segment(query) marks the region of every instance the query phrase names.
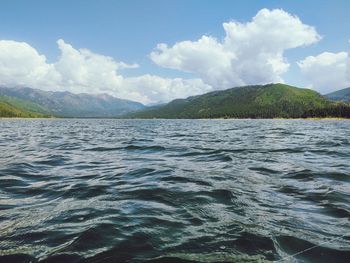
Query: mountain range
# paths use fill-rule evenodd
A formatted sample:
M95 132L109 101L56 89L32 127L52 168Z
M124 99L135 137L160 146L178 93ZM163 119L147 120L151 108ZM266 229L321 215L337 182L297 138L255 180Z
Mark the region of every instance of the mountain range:
M39 90L26 87L14 88L0 87L0 101L5 102L10 105L29 112L37 113L49 116L64 117L115 117L145 108L143 104L133 101L120 99L106 94L101 94L95 95L83 93L79 94L75 94L68 92L56 92Z
M128 100L119 99L106 94L93 95L89 94L75 94L68 92L54 92L28 88L14 88L0 87L0 117L80 117L87 118L91 117L146 118L295 118L318 117L343 117L350 118L350 92L350 88L331 93L324 96L310 89L303 89L283 84L268 84L239 87L211 92L201 95L189 97L185 99L176 99L168 103L155 106L147 107L140 103Z

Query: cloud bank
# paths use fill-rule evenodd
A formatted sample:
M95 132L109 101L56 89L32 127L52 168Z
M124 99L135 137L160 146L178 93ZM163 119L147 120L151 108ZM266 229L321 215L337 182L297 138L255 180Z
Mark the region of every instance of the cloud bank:
M194 77L190 79L176 78L169 78L148 74L135 77L125 77L120 73L120 69L140 67L136 64L129 64L116 60L111 57L97 54L87 49L77 49L61 39L56 42L61 54L55 63L48 63L45 56L26 43L7 40L0 40L0 86L27 86L47 90L65 90L77 93L85 92L90 93L107 93L116 97L134 100L145 103L166 102L175 98L180 98L204 93L213 90L251 84L262 84L274 82L283 82L283 74L287 72L290 65L284 55L286 50L309 45L315 43L321 39L314 27L304 24L299 18L279 9L274 10L262 9L254 16L250 22L244 23L232 21L223 24L225 35L223 39L219 40L212 36L203 36L194 42L189 40L178 42L171 46L164 44L158 44L154 51L150 53L151 60L161 67L192 73ZM307 58L299 64L304 73L312 78L312 58Z
M301 70L303 75L311 82L312 87L316 89L323 94L338 90L343 88L350 87L350 57L348 52L330 53L332 52L325 52L315 56L307 56L304 60L297 62Z
M211 90L211 87L199 79L164 78L152 75L145 75L137 77L124 78L118 71L125 68L137 68L137 64L130 65L123 62L118 62L110 57L96 54L87 49L76 49L61 39L57 41L61 54L57 62L51 64L46 61L46 57L40 54L32 47L28 43L2 40L0 42L0 85L9 87L18 86L25 86L47 90L54 90L69 91L75 93L106 93L117 97L139 101L145 103L152 103L160 101L168 101L177 97L184 97L205 92Z

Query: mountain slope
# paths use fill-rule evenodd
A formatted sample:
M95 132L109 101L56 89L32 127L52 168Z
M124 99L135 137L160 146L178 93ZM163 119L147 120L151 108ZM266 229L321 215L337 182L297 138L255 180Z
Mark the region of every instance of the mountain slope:
M47 117L44 115L39 113L33 112L18 108L3 101L0 101L0 117L13 117L30 118Z
M348 88L347 88L330 93L325 95L328 99L335 101L350 102L350 87Z
M267 85L262 85L239 87L226 90L211 92L203 95L191 97L184 99L178 99L169 103L164 106L151 108L131 114L126 117L137 118L219 118L223 117L234 118L272 118L283 117L287 118L310 117L316 117L315 115L329 116L342 115L344 110L347 111L350 107L347 105L332 103L316 92L308 89L302 89L282 84L271 84Z
M132 101L120 99L104 94L97 95L83 94L75 94L68 92L53 92L27 88L12 88L0 87L0 95L11 97L32 102L40 107L39 112L61 117L113 117L135 111L145 107L143 104Z
M50 110L42 106L37 104L30 101L17 98L4 95L0 95L0 102L4 102L14 107L22 110L41 114L50 115Z

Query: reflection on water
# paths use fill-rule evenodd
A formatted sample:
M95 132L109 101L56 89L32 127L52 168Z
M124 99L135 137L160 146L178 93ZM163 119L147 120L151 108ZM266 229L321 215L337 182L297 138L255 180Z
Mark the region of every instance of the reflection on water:
M350 217L350 122L343 121L261 120L69 120L0 120L0 256L0 262L26 262L40 260L48 262L254 262L293 260L304 262L347 262L350 257ZM316 245L321 246L292 257L292 255Z

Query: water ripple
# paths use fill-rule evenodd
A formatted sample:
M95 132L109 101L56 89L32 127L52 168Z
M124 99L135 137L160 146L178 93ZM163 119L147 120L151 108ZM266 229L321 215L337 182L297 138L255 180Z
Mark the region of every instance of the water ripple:
M294 260L298 262L347 262L350 257L350 199L350 152L348 135L350 123L344 121L270 120L57 120L0 120L0 262L211 262L265 262Z

